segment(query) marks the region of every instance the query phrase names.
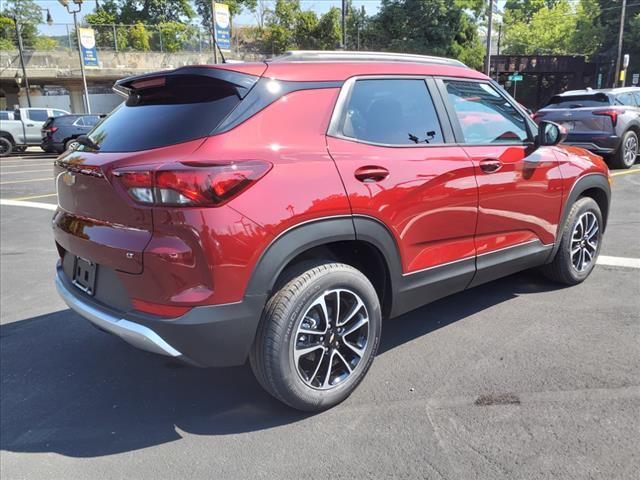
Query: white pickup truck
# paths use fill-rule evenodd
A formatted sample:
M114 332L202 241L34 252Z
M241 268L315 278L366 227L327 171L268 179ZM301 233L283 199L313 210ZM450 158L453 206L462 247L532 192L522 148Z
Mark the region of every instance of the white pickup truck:
M21 108L11 111L0 111L0 157L4 157L9 155L13 152L22 152L29 146L39 146L41 142L41 129L46 120L50 117L55 117L69 114L69 112L60 109L46 108Z

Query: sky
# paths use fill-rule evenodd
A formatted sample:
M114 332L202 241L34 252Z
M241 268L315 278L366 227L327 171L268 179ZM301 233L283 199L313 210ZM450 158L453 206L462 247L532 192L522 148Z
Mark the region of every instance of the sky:
M73 23L72 16L68 14L65 8L61 6L57 0L33 0L43 9L43 25L40 26L40 33L46 35L58 35L63 34L66 30L65 23L69 24ZM323 14L332 7L341 7L341 0L300 0L303 10L312 10L319 14ZM353 4L355 8L360 9L363 5L368 15L373 15L379 10L380 0L353 0ZM256 20L254 16L251 12L245 11L234 18L235 25L242 25L255 24ZM91 13L95 10L96 0L84 0L80 14L80 19L84 14ZM45 23L47 8L53 17L54 25L49 26ZM498 0L498 5L501 9L506 0ZM268 3L273 5L276 0L268 0ZM0 4L5 4L4 0L0 0ZM74 6L70 0L70 5Z

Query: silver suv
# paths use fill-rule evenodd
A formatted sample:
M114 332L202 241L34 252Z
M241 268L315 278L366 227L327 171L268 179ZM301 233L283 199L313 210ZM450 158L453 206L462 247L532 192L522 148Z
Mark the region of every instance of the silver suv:
M552 121L565 127L569 133L564 143L585 148L605 157L612 168L629 168L636 162L639 152L640 122L640 88L630 87L624 88L595 90L593 89L568 91L551 98L549 105L540 110L533 116L536 121Z

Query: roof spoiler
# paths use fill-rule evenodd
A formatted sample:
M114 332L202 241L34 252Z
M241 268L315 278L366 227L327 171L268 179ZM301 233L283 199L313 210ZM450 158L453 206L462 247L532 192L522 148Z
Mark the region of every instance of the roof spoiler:
M240 98L244 98L249 91L258 80L258 76L203 65L201 66L188 66L182 67L172 70L161 71L140 75L132 76L116 81L113 87L114 92L126 98L134 91L165 85L167 78L174 78L184 76L202 76L222 81L234 85Z

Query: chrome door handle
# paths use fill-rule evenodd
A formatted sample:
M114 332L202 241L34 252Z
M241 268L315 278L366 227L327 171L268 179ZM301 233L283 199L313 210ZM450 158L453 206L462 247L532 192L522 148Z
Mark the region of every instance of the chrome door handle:
M355 171L354 176L360 181L366 183L378 182L385 179L389 174L389 172L386 168L378 166L364 166L359 168Z
M480 168L483 172L488 174L490 173L494 173L500 170L503 164L500 160L494 159L485 159L480 161Z

